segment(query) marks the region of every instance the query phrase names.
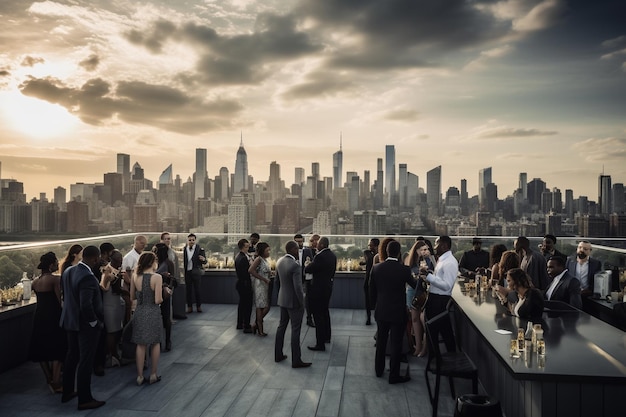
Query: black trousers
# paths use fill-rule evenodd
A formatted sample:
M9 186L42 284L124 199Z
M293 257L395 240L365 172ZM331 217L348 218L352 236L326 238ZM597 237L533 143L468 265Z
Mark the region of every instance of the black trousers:
M202 273L201 269L193 269L189 271L185 271L186 297L187 305L190 309L192 307L194 299L196 303L196 307L201 307L200 294L200 285Z
M445 311L448 303L451 297L447 295L439 295L430 293L425 307L425 319L426 321ZM436 326L431 333L431 336L435 341L439 339L439 332L442 335L447 351L452 352L456 351L456 346L453 332L450 320L441 323L440 327Z
M378 327L376 343L375 364L375 371L377 376L382 376L385 366L385 359L387 347L387 343L388 337L390 342L390 370L389 381L397 380L399 377L400 364L402 351L402 343L406 328L406 320L398 322L382 321L377 321L377 327Z
M239 299L237 313L237 327L241 326L244 328L250 328L250 319L252 311L253 299L253 292L251 284L251 280L240 280L238 279L236 283L236 289L239 295Z
M317 291L311 295L310 302L310 308L315 322L316 338L316 346L321 347L325 347L325 342L330 340L331 336L331 327L329 309L329 305L331 292L331 288L327 290Z
M364 280L363 289L364 289L365 301L365 305L367 317L368 321L371 317L372 305L371 301L370 292L369 277L366 276Z
M63 367L63 392L68 394L76 391L78 395L78 404L86 403L94 400L91 391L91 379L94 363L95 355L101 332L101 327L97 326L92 328L86 326L79 331L67 331L68 349Z
M310 306L310 294L309 296L310 290L311 280L306 280L304 281L305 301L305 308L307 320L308 321L312 319L312 312Z

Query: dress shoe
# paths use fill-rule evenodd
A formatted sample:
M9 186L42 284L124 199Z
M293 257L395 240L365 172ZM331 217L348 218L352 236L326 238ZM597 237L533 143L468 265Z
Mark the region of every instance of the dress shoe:
M280 357L275 358L275 362L278 363L284 361L286 358L287 360L287 355L283 355Z
M410 376L400 376L392 379L391 377L389 380L389 384L392 384L405 383L411 380Z
M251 327L247 327L243 329L243 333L244 333L248 334L253 333L253 328Z
M331 341L332 340L329 339L325 340L325 343L331 343Z
M76 391L75 391L66 395L65 393L62 395L61 400L62 403L66 403L70 401L78 395Z
M325 346L308 346L308 349L314 351L325 351Z
M299 363L294 363L292 364L292 368L303 368L310 367L312 363L308 362L297 362Z
M186 311L187 314L189 314L193 312L193 309L190 307L188 307Z
M165 352L167 352L171 351L172 345L171 346L171 341L166 341L165 348Z
M94 399L94 400L84 403L78 404L78 410L83 410L99 408L105 404L105 401L99 401Z
M312 319L311 318L307 318L307 326L311 327L315 327L315 325Z
M236 329L240 330L244 328L243 325L238 325L237 324Z
M197 307L197 313L202 313L203 311L201 307Z

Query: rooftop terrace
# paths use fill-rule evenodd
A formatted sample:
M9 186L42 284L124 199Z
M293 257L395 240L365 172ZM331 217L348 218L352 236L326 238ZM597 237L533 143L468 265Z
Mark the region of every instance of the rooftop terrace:
M203 314L191 313L188 320L176 322L173 328L173 350L161 355L159 371L163 381L155 385L136 386L134 364L107 369L104 377L92 376L93 397L107 402L105 406L92 411L77 411L75 400L66 404L60 403L60 395L50 394L38 364L29 362L0 374L0 409L4 416L24 417L80 415L116 417L173 416L313 416L341 416L345 417L368 416L431 416L431 410L423 374L426 358L409 357L409 363L412 380L407 384L389 385L386 376L377 379L374 372L374 334L376 326L365 326L364 310L331 309L333 337L327 352L312 352L305 348L315 342L315 330L304 325L301 337L303 360L314 362L310 368L291 369L291 358L279 364L274 362L274 338L279 317L279 308L273 306L266 319L267 338L246 334L235 329L237 305L211 304L205 306ZM439 416L452 416L454 404L446 383L442 383ZM469 384L462 380L456 380L457 395L471 392ZM288 329L286 337L285 353L290 356Z

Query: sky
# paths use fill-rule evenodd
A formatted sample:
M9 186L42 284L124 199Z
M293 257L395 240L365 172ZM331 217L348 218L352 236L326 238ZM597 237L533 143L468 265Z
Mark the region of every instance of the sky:
M2 0L0 12L0 176L23 181L28 200L45 191L51 199L54 187L80 182L103 182L103 173L116 171L116 153L127 153L144 168L146 177L155 181L169 163L184 182L194 171L195 148L208 148L208 177L213 178L224 165L232 174L241 137L248 155L249 171L256 181L268 179L270 162L277 161L287 186L294 181L294 167L303 167L309 176L312 162L319 162L322 176L332 176L332 155L343 141L344 171L369 172L374 180L377 158L384 158L385 145L395 145L396 164L405 163L426 189L426 171L442 165L442 192L466 179L470 196L478 193L478 170L491 166L500 199L517 189L519 172L543 179L549 188L573 189L575 198L582 194L596 201L599 173L611 175L614 183L626 181L626 2L620 0L264 0L146 1L94 0L48 1Z

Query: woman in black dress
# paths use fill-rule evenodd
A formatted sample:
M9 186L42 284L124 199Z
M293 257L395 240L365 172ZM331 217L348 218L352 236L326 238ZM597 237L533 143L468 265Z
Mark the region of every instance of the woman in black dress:
M40 363L50 389L54 393L62 393L61 368L67 349L67 343L65 331L59 325L61 313L61 299L60 276L52 274L58 270L59 263L56 256L52 251L41 256L38 268L42 271L41 275L33 280L32 286L37 296L37 303L33 323L33 327L29 352L29 359Z

